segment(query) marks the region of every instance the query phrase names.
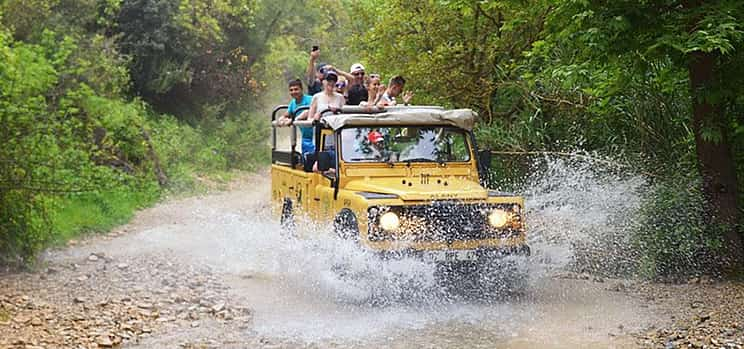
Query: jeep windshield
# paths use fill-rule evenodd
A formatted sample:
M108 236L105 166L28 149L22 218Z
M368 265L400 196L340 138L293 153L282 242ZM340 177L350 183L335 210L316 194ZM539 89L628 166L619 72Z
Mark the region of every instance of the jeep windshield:
M437 163L454 162L470 162L470 152L465 131L452 127L431 127L397 126L399 127L362 127L346 128L341 131L341 149L342 159L346 162L382 162L386 163L403 162L433 162Z

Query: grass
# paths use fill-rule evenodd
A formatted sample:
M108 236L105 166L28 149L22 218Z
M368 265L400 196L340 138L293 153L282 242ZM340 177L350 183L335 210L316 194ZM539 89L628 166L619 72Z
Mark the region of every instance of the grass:
M159 199L160 193L155 184L147 184L139 188L119 188L115 190L88 193L62 198L56 206L52 217L54 243L60 244L84 234L89 233L105 232L117 226L128 222L137 210L151 206Z
M227 188L227 183L235 177L237 173L225 171L213 171L208 174L196 175L194 169L184 168L182 173L172 175L169 189L163 190L158 187L156 183L150 182L129 187L122 187L112 190L70 196L60 199L56 205L52 215L52 243L59 245L85 234L106 232L119 225L128 223L138 210L151 206L160 199L166 197L177 198L203 194L213 190L223 190Z

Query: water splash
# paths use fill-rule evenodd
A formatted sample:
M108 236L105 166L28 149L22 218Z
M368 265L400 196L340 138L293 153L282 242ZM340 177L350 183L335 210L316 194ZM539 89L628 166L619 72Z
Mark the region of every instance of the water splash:
M537 272L569 267L581 271L603 272L616 274L629 271L631 238L635 230L641 205L648 186L646 178L617 168L609 168L607 159L553 157L547 156L535 161L532 165L532 172L523 186L527 209L528 237L534 253L533 262L541 268L531 268Z
M229 212L206 208L199 210L192 215L201 225L209 242L199 242L200 247L193 250L207 259L216 259L212 264L235 273L250 273L286 279L321 297L337 300L356 302L375 297L379 299L396 300L411 294L421 294L420 298L437 301L443 296L436 288L435 266L414 258L403 258L399 260L382 260L351 243L333 238L331 226L317 224L306 220L298 221L300 239L288 238L280 233L281 229L265 205L248 212ZM647 183L643 176L623 174L607 168L605 160L595 162L585 158L580 159L545 157L533 162L530 174L524 181L522 192L526 199L526 213L529 242L534 256L520 265L534 278L538 278L553 270L569 267L585 270L594 270L625 267L626 262L620 252L626 251ZM213 246L220 251L216 253L206 246Z
M643 194L644 180L640 177L615 173L591 162L568 159L543 158L533 164L531 174L524 181L522 192L526 198L528 237L534 256L516 265L530 276L527 298L502 300L496 297L493 302L452 297L436 282L434 265L412 258L382 260L350 243L334 239L331 227L304 220L297 221L299 238L286 237L266 204L270 186L266 175L246 190L191 200L159 208L151 219L160 223L132 237L131 241L111 249L127 254L127 248L141 252L148 249L159 253L167 250L188 262L207 265L217 272L237 276L231 286L255 312L255 334L274 338L291 338L302 346L306 343L331 343L340 340L352 347L358 341L372 343L366 347L381 347L392 335L412 347L428 346L432 337L445 348L457 334L456 346L491 347L510 338L529 336L533 347L557 347L555 338L573 337L577 343L585 343L586 331L578 330L566 337L566 322L576 322L572 328L582 329L590 325L603 331L596 335L604 335L619 323L627 324L639 312L620 300L607 300L575 284L566 284L550 277L551 272L575 265L584 248L578 245L617 240L613 237L627 233ZM589 318L586 314L597 314L598 318Z

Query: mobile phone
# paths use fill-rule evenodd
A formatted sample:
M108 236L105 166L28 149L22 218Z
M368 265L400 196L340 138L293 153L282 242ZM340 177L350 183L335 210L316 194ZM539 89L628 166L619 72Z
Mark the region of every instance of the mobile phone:
M314 45L313 47L312 45L312 49L313 53L314 51L318 51L319 49L320 48L316 45Z

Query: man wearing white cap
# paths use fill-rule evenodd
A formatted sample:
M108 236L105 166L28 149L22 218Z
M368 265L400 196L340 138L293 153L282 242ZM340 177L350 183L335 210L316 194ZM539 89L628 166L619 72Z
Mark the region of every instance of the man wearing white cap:
M352 76L351 84L348 88L348 96L347 105L359 105L363 101L367 101L368 97L368 92L366 87L364 83L365 69L363 65L359 63L354 63L350 69L350 73Z

